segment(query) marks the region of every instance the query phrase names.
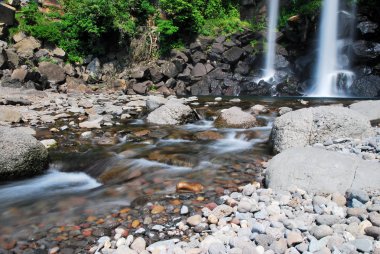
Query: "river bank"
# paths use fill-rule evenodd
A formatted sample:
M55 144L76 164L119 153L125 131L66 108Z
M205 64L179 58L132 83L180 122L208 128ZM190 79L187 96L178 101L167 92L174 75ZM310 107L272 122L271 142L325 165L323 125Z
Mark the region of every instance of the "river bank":
M304 101L263 99L201 98L183 98L181 103L195 110L197 119L190 118L191 122L168 126L163 126L152 123L147 124L149 114L168 102L168 98L153 96L128 96L110 91L79 96L29 90L8 90L3 94L2 112L10 111L12 127L25 127L47 146L54 144L49 151L51 161L48 172L31 179L3 183L0 188L3 232L0 243L5 253L32 253L36 250L53 253L59 247L59 253L82 253L99 246L97 242L101 236L112 236L117 228L123 228L125 239L129 235L144 236L148 244L169 238L168 232L176 229L176 224L187 219L191 215L200 214L203 207L214 202L218 203L221 196L239 191L239 187L255 182L263 186L267 161L273 156L269 142L273 123L280 113L312 106L335 104L335 100L325 101L318 100ZM368 149L368 141L353 138L345 141L334 139L323 144L327 149L353 153L355 151L368 160L378 160L378 150ZM238 106L248 113L247 119L256 118L252 126L216 128L215 121L223 111ZM177 191L176 186L181 183L185 188ZM345 106L353 102L342 100ZM185 232L182 237L191 236Z

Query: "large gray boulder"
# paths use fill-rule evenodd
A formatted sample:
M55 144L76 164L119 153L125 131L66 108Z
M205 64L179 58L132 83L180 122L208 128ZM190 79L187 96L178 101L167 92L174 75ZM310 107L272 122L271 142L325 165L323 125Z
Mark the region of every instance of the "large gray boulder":
M257 122L256 123L256 118L251 114L243 111L241 108L235 106L230 108L223 111L222 112L215 121L215 126L219 128L250 128L255 126Z
M44 145L37 140L32 136L22 131L7 127L0 127L0 180L4 180L35 175L40 173L48 166L48 152Z
M349 108L360 113L368 118L371 122L373 121L375 122L380 121L380 100L373 100L371 101L361 101L350 105Z
M315 193L330 193L337 192L344 193L348 188L370 190L379 188L380 184L380 163L376 162L366 161L355 155L329 151L322 149L308 147L310 148L295 148L289 149L275 156L269 162L266 174L266 183L268 187L277 190L287 190L293 186Z
M147 118L147 122L151 124L164 125L176 125L186 123L196 119L197 118L195 113L188 105L184 105L182 100L176 99L171 99L164 105L156 109L149 114Z
M289 148L296 147L303 147L317 143L323 143L329 140L341 138L363 138L371 136L374 134L370 122L367 117L353 110L339 106L324 106L320 107L302 109L288 113L276 119L273 126L272 135L273 150L277 153Z

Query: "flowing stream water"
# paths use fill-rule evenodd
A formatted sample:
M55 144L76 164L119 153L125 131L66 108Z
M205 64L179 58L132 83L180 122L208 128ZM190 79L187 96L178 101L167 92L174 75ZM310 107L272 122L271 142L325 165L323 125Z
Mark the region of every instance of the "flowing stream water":
M262 163L272 157L269 142L272 125L280 106L289 106L295 109L305 107L297 101L280 100L271 98L245 101L233 104L228 102L216 104L208 103L206 98L196 108L204 119L194 123L171 127L147 125L143 120L128 121L117 127L109 127L94 133L100 135L110 133L117 141L112 145L100 145L93 140L79 141L78 137L80 133L67 133L55 137L61 146L50 152L52 160L49 170L45 174L29 179L0 184L0 222L1 228L0 243L12 239L49 243L53 246L59 242L61 246L86 245L93 238L80 238L76 235L70 236L80 229L92 228L94 232L104 218L111 214L116 216L118 221L127 221L131 219L117 217L122 216L121 209L132 208L156 199L161 200L173 195L188 200L187 194L176 194L176 184L182 181L197 182L206 187L201 194L208 203L223 194L217 191L221 189L236 191L238 187L254 181L261 181L263 172ZM258 103L266 106L270 110L257 116L259 126L248 129L215 129L213 120L218 110L236 105L246 110ZM312 101L311 105L329 104L333 101ZM142 217L141 212L137 211L128 216ZM69 226L75 229L69 233L61 233ZM44 132L40 133L40 138L44 138ZM194 205L201 206L202 202Z

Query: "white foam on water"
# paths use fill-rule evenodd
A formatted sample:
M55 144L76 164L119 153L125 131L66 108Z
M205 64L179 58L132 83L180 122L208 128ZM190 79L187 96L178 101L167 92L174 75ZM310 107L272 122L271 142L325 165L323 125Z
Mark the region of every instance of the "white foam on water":
M195 141L183 139L160 139L159 141L158 139L157 145L168 145L172 144L187 143L192 143Z
M52 168L46 174L32 178L34 179L23 180L0 186L0 203L12 202L26 200L34 198L44 197L59 194L77 193L96 188L102 185L101 184L83 172L75 173L61 172Z
M129 160L128 163L129 165L140 169L153 168L164 169L168 171L181 171L181 172L193 170L191 168L187 167L185 167L175 166L159 162L149 160L145 159L132 159L134 160Z
M235 152L248 150L253 148L255 144L256 144L262 141L263 140L258 139L254 139L248 140L244 134L242 134L238 136L238 132L231 130L233 131L229 131L226 135L225 138L218 140L211 144L209 147L212 151L217 153L219 154Z
M189 124L185 124L187 125L182 126L183 129L191 131L199 131L212 130L216 130L215 126L214 128L214 122L212 121L206 120L202 120L195 123Z

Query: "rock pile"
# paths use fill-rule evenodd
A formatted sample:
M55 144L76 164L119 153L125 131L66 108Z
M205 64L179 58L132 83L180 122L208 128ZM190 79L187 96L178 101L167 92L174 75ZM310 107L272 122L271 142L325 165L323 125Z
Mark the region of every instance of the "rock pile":
M195 214L177 223L176 228L168 228L164 225L153 226L169 239L148 245L149 235L144 235L144 230L139 230L135 234L124 238L121 229L116 229L113 236L105 236L100 238L97 245L91 249L91 253L147 253L173 253L177 254L196 253L264 253L268 254L281 253L380 253L380 192L370 193L353 189L348 190L344 195L337 193L326 195L320 195L309 193L301 189L293 188L288 191L276 192L270 189L258 189L253 185L248 185L241 188L241 192L235 192L221 197L217 204L212 203L202 209L202 214ZM188 241L181 241L185 231L190 232Z

